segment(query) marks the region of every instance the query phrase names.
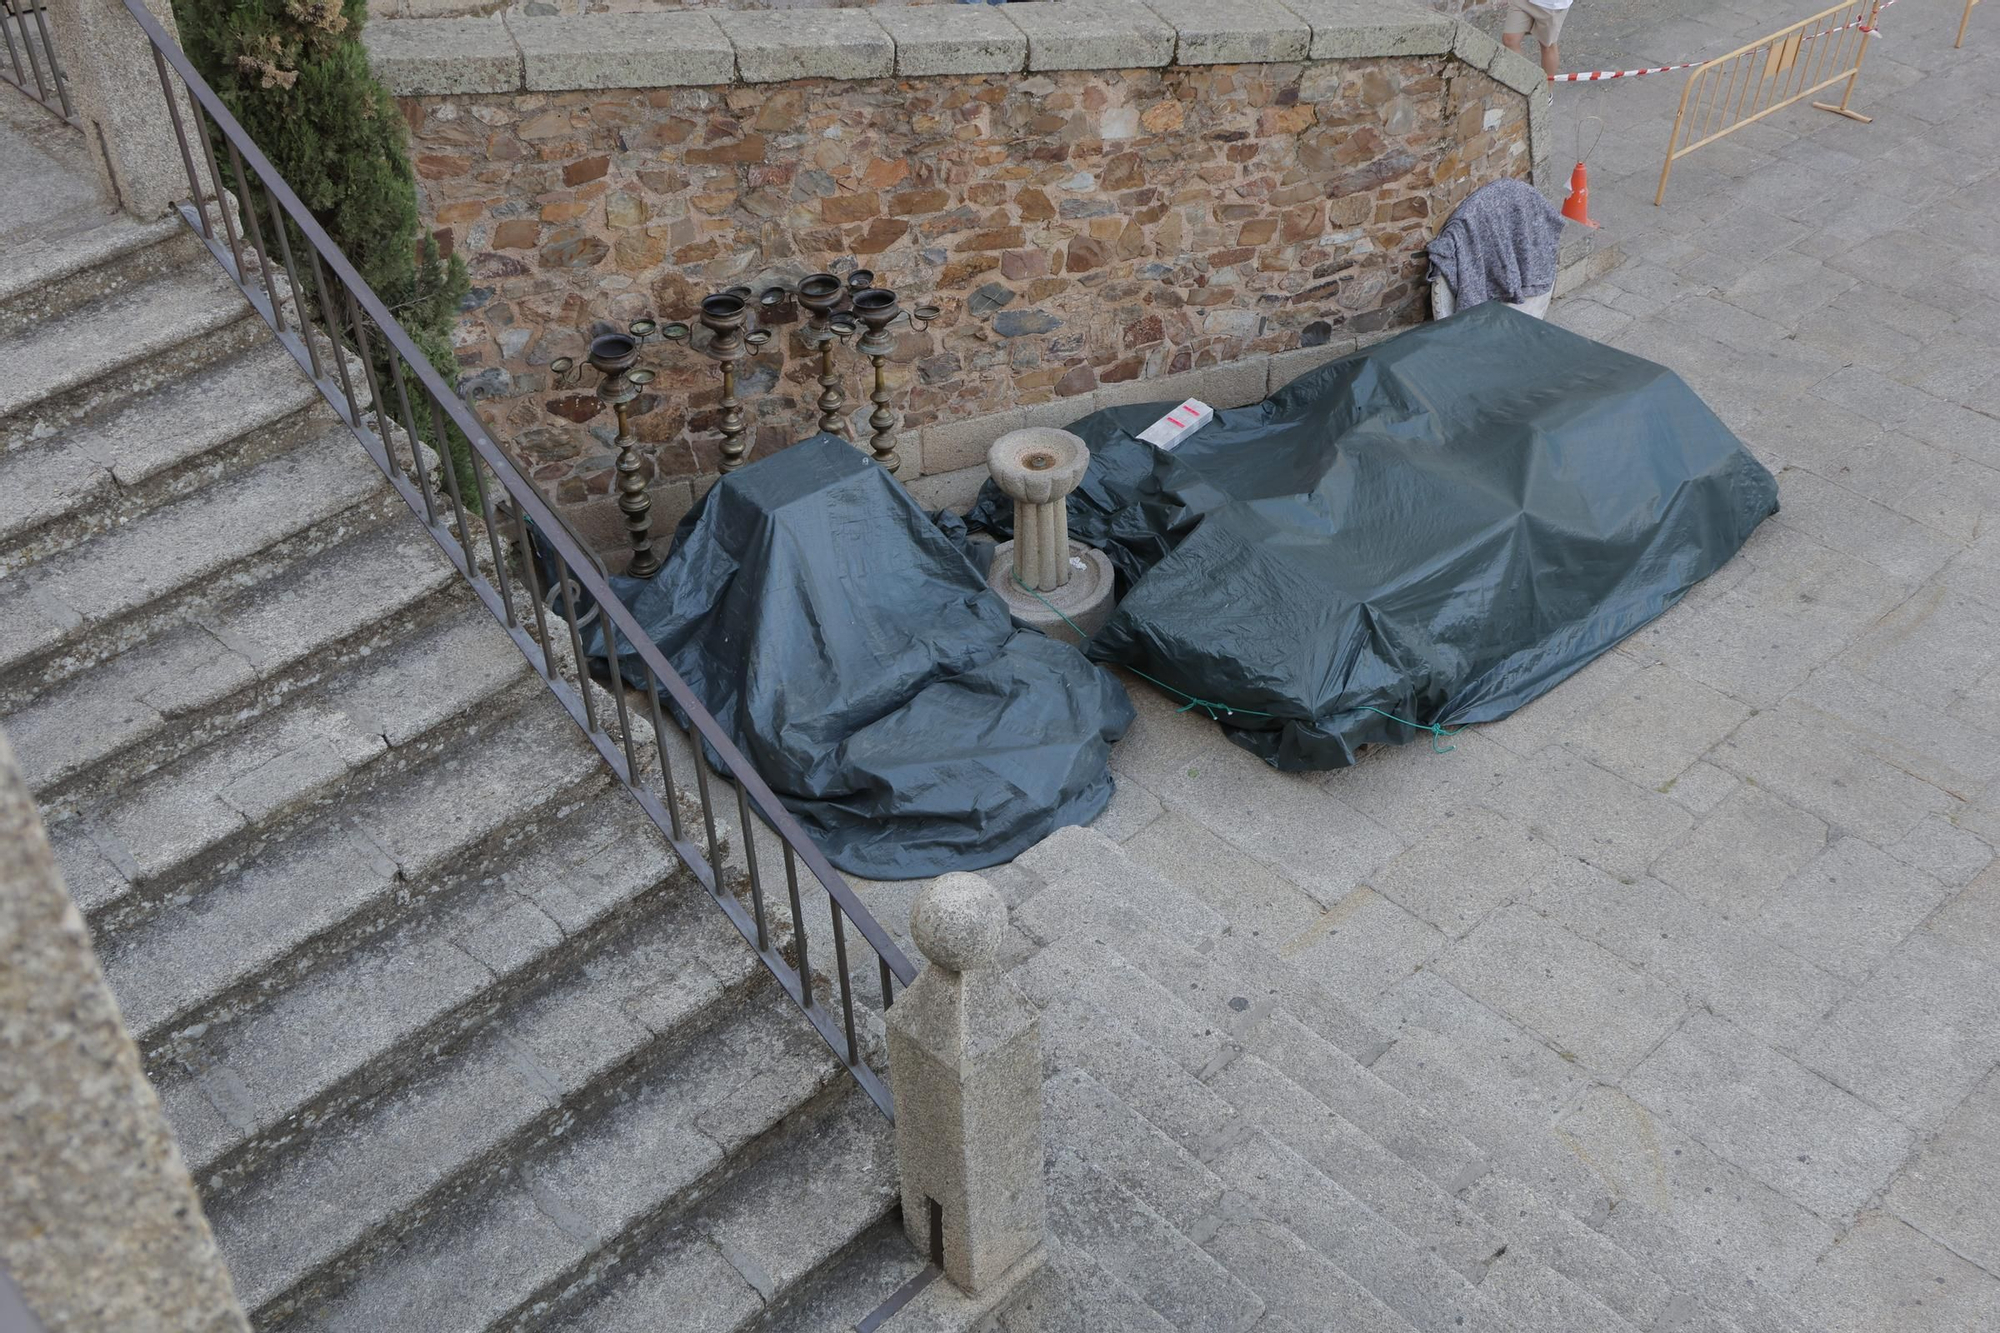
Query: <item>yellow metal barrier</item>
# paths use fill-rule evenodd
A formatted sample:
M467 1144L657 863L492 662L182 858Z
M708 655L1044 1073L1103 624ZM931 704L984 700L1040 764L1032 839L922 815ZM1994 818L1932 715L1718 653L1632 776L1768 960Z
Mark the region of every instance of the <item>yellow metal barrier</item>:
M1785 108L1845 79L1848 85L1839 104L1816 102L1815 107L1866 123L1872 119L1848 108L1882 0L1850 0L1695 68L1684 91L1655 201L1661 203L1675 161L1745 126Z
M1955 48L1962 47L1965 35L1973 9L1981 0L1967 0L1967 2L1955 43Z

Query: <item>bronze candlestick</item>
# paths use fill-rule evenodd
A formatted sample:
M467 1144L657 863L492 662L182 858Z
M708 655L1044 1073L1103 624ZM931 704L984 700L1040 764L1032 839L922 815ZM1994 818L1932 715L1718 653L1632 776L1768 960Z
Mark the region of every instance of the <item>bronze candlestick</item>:
M810 312L811 322L804 335L808 347L818 351L820 358L819 386L821 390L817 403L819 411L818 429L822 432L845 436L848 430L842 414L844 398L835 364L835 347L842 340L833 328L834 312L844 296L842 280L830 273L818 273L803 279L797 289L798 302Z
M852 301L854 316L867 330L857 342L857 348L873 365L874 379L871 397L874 409L869 418L872 433L870 444L872 458L893 473L902 465L894 446L893 431L897 418L889 407L890 398L885 381L886 358L894 347L894 339L887 327L902 314L895 292L884 288L869 288L856 293Z
M600 375L595 393L601 404L612 407L617 425L615 440L618 501L633 554L626 572L630 577L645 578L657 572L662 562L652 548L650 529L650 496L641 469L636 440L628 421L629 406L653 376L651 371L634 368L641 342L656 328L650 319L634 322L629 334L604 334L592 339L586 360ZM551 362L550 369L559 382L575 371L574 359L566 357Z
M721 364L723 385L719 426L722 437L720 470L727 474L743 465L746 447L742 441L745 425L741 402L736 396L735 362L745 356L747 340L744 331L748 318L748 308L743 297L732 293L724 293L705 297L700 306L700 322L713 336L705 352Z

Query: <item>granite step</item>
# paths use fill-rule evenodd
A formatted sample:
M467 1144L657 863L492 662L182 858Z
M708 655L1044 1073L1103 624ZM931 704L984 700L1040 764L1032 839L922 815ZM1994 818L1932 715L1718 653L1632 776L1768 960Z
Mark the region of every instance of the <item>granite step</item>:
M469 601L429 537L415 524L392 515L388 522L353 536L300 568L225 596L197 616L40 692L18 695L0 724L12 739L31 789L48 805L127 784L263 715L300 691L393 645L446 611Z
M186 1037L157 1045L148 1071L178 1133L182 1153L203 1188L229 1187L277 1153L296 1151L312 1132L408 1079L454 1050L506 1009L555 986L656 915L673 919L688 940L744 955L727 966L732 978L747 974L748 955L719 924L722 920L644 814L621 788L604 788L562 821L562 836L531 845L502 874L485 879L462 896L344 952L282 990L220 1018L195 1013Z
M247 1003L417 910L427 900L459 890L502 868L513 847L550 834L570 808L610 782L599 759L564 712L541 697L531 681L515 714L491 709L462 719L419 767L353 799L217 871L194 893L133 924L110 921L97 937L99 955L129 1028L147 1052L194 1014L213 1022L235 1003Z
M784 1016L771 1003L777 992L747 950L731 947L726 926L698 895L668 896L662 911L592 957L575 960L546 988L513 1004L456 1047L426 1061L410 1081L327 1119L261 1170L209 1192L209 1212L242 1298L264 1328L309 1315L337 1296L365 1301L376 1276L394 1270L413 1237L435 1234L459 1217L472 1217L523 1182L523 1170L585 1135L588 1124L632 1104L647 1082L689 1074L753 1039L776 1044ZM650 1156L644 1150L624 1164L628 1176L643 1181ZM715 1083L701 1090L720 1107L733 1092ZM656 1135L655 1149L664 1153L672 1140Z
M142 393L123 409L0 455L0 574L39 561L242 469L284 452L336 423L336 418L287 352L272 339L223 362Z
M553 1327L564 1333L651 1333L670 1328L715 1333L845 1330L923 1265L900 1234L893 1135L890 1125L864 1094L838 1080L830 1092L834 1105L778 1130L756 1161L730 1178L632 1255L623 1274L607 1271L570 1303L571 1317ZM542 1327L517 1321L502 1328Z
M11 244L0 255L0 327L20 329L64 314L191 263L206 255L196 235L177 215L141 223L120 212L87 230Z
M1051 1232L1059 1244L1087 1251L1098 1265L1117 1278L1169 1326L1192 1333L1248 1333L1264 1315L1266 1302L1146 1201L1123 1186L1112 1174L1078 1154L1058 1148L1050 1156L1048 1183Z
M102 924L134 921L162 899L195 892L208 871L282 839L293 824L311 820L424 762L429 743L462 714L497 707L496 697L528 676L527 664L483 607L460 605L443 618L251 723L137 781L126 783L72 812L44 805L60 867L73 880L73 896L88 920ZM118 878L100 873L107 860ZM84 859L72 867L65 858L81 854Z
M1489 1155L1499 1180L1511 1182L1542 1201L1542 1218L1526 1231L1534 1244L1548 1249L1546 1261L1615 1310L1619 1305L1600 1290L1620 1268L1618 1254L1657 1276L1670 1291L1661 1318L1665 1326L1728 1330L1736 1326L1761 1333L1816 1333L1781 1295L1747 1282L1728 1256L1706 1253L1672 1220L1637 1199L1612 1197L1604 1181L1550 1130L1496 1105L1468 1073L1483 1057L1460 1046L1452 1037L1425 1027L1405 1027L1375 1072L1456 1127ZM1602 1237L1617 1253L1587 1246L1582 1232L1599 1232L1614 1209L1625 1220L1640 1216L1645 1224L1618 1226L1618 1239ZM1554 1218L1568 1220L1560 1229L1571 1250L1554 1250ZM1500 1216L1478 1209L1495 1222L1507 1220L1504 1206ZM1480 1193L1476 1185L1465 1192L1469 1200Z
M925 1258L904 1234L900 1209L893 1207L837 1254L828 1258L776 1306L736 1302L742 1322L732 1326L717 1319L715 1326L723 1328L738 1327L758 1333L846 1333L879 1309L929 1266ZM655 1329L672 1326L663 1316L672 1311L670 1282L654 1284L659 1297L648 1306L633 1299L632 1309L654 1315L653 1323L627 1316L622 1323L607 1319L602 1325L580 1320L561 1333L592 1333L601 1326L609 1333L654 1333ZM900 1333L894 1319L879 1327L879 1333ZM609 1299L593 1314L609 1315L615 1304Z
M580 1313L601 1286L638 1262L711 1196L736 1200L744 1170L766 1157L799 1173L814 1167L814 1192L875 1191L878 1216L891 1189L886 1125L868 1103L874 1134L833 1132L824 1141L793 1141L791 1129L817 1123L819 1106L861 1098L832 1056L771 983L760 989L761 1003L703 1005L714 1021L567 1117L545 1117L540 1134L517 1135L491 1178L456 1194L448 1211L409 1204L395 1216L400 1244L377 1244L359 1266L345 1260L306 1286L272 1301L253 1277L251 1287L261 1328L340 1333L393 1328L443 1333L512 1333ZM719 1249L740 1248L734 1263L782 1283L791 1240L812 1237L779 1209L774 1237L742 1230L719 1242ZM571 1022L561 1057L577 1063L618 1038L594 1021ZM777 1192L803 1210L797 1175ZM224 1242L235 1273L245 1266Z
M139 393L184 377L194 369L223 360L272 337L235 285L214 264L191 264L111 291L103 297L0 338L0 362L10 369L0 388L0 447L8 450L66 429Z
M1434 1255L1382 1221L1342 1185L1261 1129L1248 1132L1215 1161L1214 1170L1244 1196L1243 1217L1277 1223L1340 1267L1363 1288L1422 1333L1489 1333L1515 1329L1512 1321L1465 1278Z
M1147 1305L1128 1285L1102 1267L1086 1250L1051 1240L1044 1264L1001 1304L990 1319L977 1325L977 1333L1172 1333L1174 1327ZM1289 1328L1278 1324L1267 1330L1260 1324L1260 1333L1295 1333ZM1400 1333L1404 1330L1373 1330L1358 1326L1350 1333ZM906 1333L894 1320L878 1333ZM937 1333L934 1329L916 1328L907 1333ZM1307 1333L1317 1333L1320 1325L1306 1325ZM1276 1316L1267 1309L1266 1324Z
M187 619L212 598L316 555L333 544L383 520L400 502L351 434L340 428L12 575L0 592L0 671L46 682L59 679L129 646L162 624Z

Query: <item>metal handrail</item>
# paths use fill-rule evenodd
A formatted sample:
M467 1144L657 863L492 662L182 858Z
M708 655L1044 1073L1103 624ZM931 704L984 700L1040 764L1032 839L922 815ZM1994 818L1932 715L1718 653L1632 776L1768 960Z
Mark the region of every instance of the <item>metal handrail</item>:
M449 387L140 0L123 2L149 40L193 199L176 207L326 399L609 766L824 1040L883 1112L894 1118L887 1084L862 1058L847 951L848 923L878 958L883 1008L917 971L638 624L588 550L488 435L476 413ZM716 859L715 812L702 743L734 783L751 901L748 912L726 884ZM831 1014L817 997L796 870L801 862L828 896L840 1014ZM785 959L770 930L751 816L753 812L781 839L797 966ZM683 831L666 739L662 693L696 735L691 748L707 852ZM607 638L608 683L620 731L616 739L602 726L577 625L574 589L598 604ZM647 681L638 691L655 734L662 793L645 786L631 718L630 684L614 665L627 653L642 665ZM551 641L528 523L556 564L551 597L566 620L577 680L565 679ZM487 579L467 516L467 498L445 443L454 429L470 446L474 496L494 574ZM488 477L505 493L534 633L517 613ZM407 380L414 378L441 458L445 497L435 495L423 459L423 419L412 413ZM290 289L293 327L289 327L252 186L259 186L275 225L278 264ZM311 320L286 221L304 241L320 320ZM237 189L233 208L205 121L219 133ZM378 378L369 343L370 324L382 339L389 375ZM170 67L189 96L193 134L184 122ZM405 475L394 437L400 431L410 451L415 484ZM205 194L196 157L216 187ZM368 392L355 393L357 365Z

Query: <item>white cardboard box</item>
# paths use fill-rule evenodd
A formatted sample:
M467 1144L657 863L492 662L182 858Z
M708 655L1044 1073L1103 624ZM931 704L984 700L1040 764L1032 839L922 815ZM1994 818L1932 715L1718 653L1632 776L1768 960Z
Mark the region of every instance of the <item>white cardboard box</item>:
M1188 399L1140 433L1139 438L1163 450L1171 450L1214 418L1214 409L1198 400Z

